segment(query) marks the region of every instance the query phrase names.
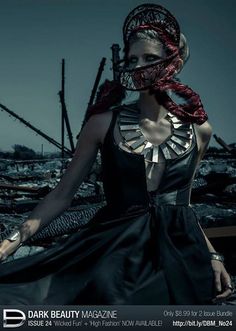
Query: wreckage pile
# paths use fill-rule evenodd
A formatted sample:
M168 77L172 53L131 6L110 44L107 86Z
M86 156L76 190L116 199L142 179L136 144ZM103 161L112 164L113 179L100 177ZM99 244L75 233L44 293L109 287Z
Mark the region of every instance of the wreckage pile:
M193 184L191 201L194 209L196 209L200 222L204 228L219 226L231 226L236 224L236 154L226 152L222 149L210 149L201 162ZM56 186L68 164L71 159L61 159L50 159L19 161L0 159L0 214L28 214L46 194ZM100 163L100 157L85 182L81 185L72 202L72 207L80 213L84 209L92 208L92 206L102 206L105 202L99 171ZM2 229L5 223L4 221L1 225Z
M0 160L0 213L22 213L33 209L42 198L54 188L59 181L70 159L43 160L31 160L23 161L3 160ZM86 204L94 202L99 198L99 189L95 197L94 195L94 191L97 186L88 182L81 185L74 199L73 204Z
M67 166L70 159L40 160L15 161L1 159L0 164L0 240L4 239L10 232L27 218L30 212L44 197L49 192L57 185ZM105 204L104 194L100 185L99 181L94 182L94 177L97 171L96 162L86 182L82 183L74 197L70 208L61 216L52 221L49 225L31 239L29 243L44 246L51 244L59 237L74 232L82 225L92 218L99 208Z
M194 180L191 200L193 208L198 216L200 223L210 238L218 238L226 237L229 244L229 237L236 237L236 154L220 149L210 149L201 163ZM41 199L51 190L56 186L68 164L71 159L59 159L17 161L0 159L0 240L4 239L12 230L27 218L30 212ZM46 227L28 241L26 246L21 247L22 253L17 252L16 258L26 254L34 254L34 245L37 252L40 246L41 249L54 244L65 237L76 231L84 224L89 221L102 206L106 204L99 172L100 162L99 156L94 167L86 180L80 187L73 200L71 207L62 215L54 220Z
M236 154L233 155L225 153L221 150L213 152L208 152L205 157L201 162L193 184L191 200L194 206L201 206L197 208L201 223L205 227L210 227L215 221L215 224L219 225L223 222L225 224L231 225L231 223L236 225Z

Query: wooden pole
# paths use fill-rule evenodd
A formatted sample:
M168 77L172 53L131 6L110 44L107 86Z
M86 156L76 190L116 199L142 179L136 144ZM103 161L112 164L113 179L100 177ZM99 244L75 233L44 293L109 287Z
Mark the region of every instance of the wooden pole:
M113 44L111 48L112 50L112 63L113 75L113 79L116 81L120 80L119 79L118 64L120 60L119 51L120 53L120 48L119 44Z
M2 104L0 102L0 109L1 111L5 111L11 116L17 119L27 127L29 128L48 141L52 144L56 146L57 148L62 149L62 147L60 143L56 141L52 138L37 128L20 116ZM64 147L65 152L70 155L71 155L71 151L68 148Z
M94 102L94 101L97 90L101 77L103 71L105 66L106 59L107 58L103 57L100 63L96 78L94 84L90 97L90 99L88 103L88 109Z
M61 105L62 121L62 130L64 133L64 137L63 141L65 144L65 125L66 127L66 128L70 144L72 154L75 150L72 133L71 129L68 115L65 100L65 61L63 58L62 63L62 84L60 92L59 90L59 94Z
M61 147L62 145L61 153L61 157L64 158L64 151L65 143L64 139L65 133L64 134L65 129L64 114L63 107L61 107ZM64 100L64 96L65 80L65 61L66 60L62 59L62 67L61 76L62 74L61 83L61 93Z

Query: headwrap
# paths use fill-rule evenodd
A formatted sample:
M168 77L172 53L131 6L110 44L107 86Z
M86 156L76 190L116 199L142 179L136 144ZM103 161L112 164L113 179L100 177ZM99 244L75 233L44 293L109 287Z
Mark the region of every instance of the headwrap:
M175 115L184 122L194 122L198 124L204 123L208 118L198 94L194 92L191 88L178 81L174 76L178 69L181 62L180 51L179 47L180 41L180 30L178 22L175 18L168 10L161 6L156 4L143 4L132 10L128 15L124 23L123 30L123 35L125 58L115 67L118 73L119 79L119 84L115 81L108 83L106 80L105 89L105 93L100 94L104 96L97 101L98 108L94 105L92 109L95 112L106 108L111 105L114 99L121 100L124 96L124 89L134 91L149 90L150 94L154 94L158 103L164 106L167 110ZM165 48L166 52L166 57L151 64L133 69L128 68L126 57L128 53L131 39L138 31L153 30L157 32L158 38ZM183 104L178 104L170 97L174 94L182 98L186 102ZM118 93L123 96L119 98ZM113 97L117 93L116 98Z
M133 9L125 20L123 28L123 37L126 55L128 53L130 38L139 31L146 30L153 30L157 32L159 41L162 43L166 50L166 57L163 59L152 64L134 69L130 69L124 64L123 68L120 66L120 83L128 90L139 91L149 89L151 94L154 94L158 102L164 106L169 111L185 122L195 122L200 125L208 119L207 115L203 108L199 95L186 85L183 84L174 78L175 71L177 71L181 61L179 49L180 39L180 30L178 22L172 14L162 6L154 4L144 4ZM170 91L185 100L185 104L178 104L170 97Z

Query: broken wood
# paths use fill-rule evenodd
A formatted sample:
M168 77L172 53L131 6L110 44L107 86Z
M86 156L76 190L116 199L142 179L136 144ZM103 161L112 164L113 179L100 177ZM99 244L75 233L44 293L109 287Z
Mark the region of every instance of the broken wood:
M32 193L36 193L40 195L48 193L50 190L51 189L47 186L41 187L40 188L36 187L18 186L4 183L0 183L0 189L4 189L8 190L19 191Z
M227 151L230 153L234 154L235 155L236 155L236 151L235 148L233 148L224 142L224 140L216 135L217 134L213 134L213 136L218 143Z

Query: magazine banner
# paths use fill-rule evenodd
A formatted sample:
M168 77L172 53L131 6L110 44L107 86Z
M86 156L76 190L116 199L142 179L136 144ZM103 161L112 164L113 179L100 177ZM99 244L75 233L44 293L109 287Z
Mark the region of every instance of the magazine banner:
M26 330L35 330L39 329L44 330L96 330L120 330L131 329L135 330L160 329L180 329L187 330L192 329L209 330L219 328L219 330L224 329L235 329L236 323L236 306L163 306L145 305L131 306L127 305L119 306L50 306L37 306L0 306L0 330L17 329L21 331Z

